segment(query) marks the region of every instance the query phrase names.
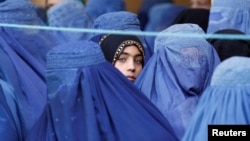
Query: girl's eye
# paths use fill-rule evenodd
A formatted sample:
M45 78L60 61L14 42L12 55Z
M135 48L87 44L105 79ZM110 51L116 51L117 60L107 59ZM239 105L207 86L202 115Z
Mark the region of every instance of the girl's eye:
M126 58L119 58L118 61L122 62L126 62Z
M137 58L139 59L135 59L135 63L139 65L141 65L143 61L144 60Z

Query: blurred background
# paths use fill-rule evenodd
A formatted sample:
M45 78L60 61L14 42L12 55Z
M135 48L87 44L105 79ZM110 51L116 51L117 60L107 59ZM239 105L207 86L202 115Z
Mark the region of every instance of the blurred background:
M142 2L142 0L125 0L127 8L127 10L135 13L138 13L140 7ZM189 0L174 0L175 3L180 5L189 6ZM32 1L36 4L43 7L45 6L45 0L30 0Z

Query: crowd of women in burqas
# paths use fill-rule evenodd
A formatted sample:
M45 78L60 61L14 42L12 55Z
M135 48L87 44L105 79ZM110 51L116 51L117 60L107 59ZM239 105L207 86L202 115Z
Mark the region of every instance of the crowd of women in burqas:
M124 0L89 0L85 2L78 0L48 0L45 17L38 13L37 6L29 0L0 0L0 63L0 138L9 141L140 141L202 141L207 140L207 126L211 124L250 124L250 47L249 39L245 38L250 32L250 5L248 0L214 0L210 2L203 0L190 0L190 7L180 6L169 0L144 0L138 13L128 12ZM62 30L48 30L37 27L84 29L91 29L95 31L119 31L117 32L82 32ZM154 36L143 36L146 31L158 33ZM218 37L227 37L229 34L235 38L215 38ZM121 34L134 32L138 34Z

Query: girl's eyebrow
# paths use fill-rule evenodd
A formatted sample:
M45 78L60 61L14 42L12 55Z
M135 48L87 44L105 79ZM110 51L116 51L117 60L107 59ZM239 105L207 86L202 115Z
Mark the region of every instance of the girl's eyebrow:
M119 55L130 55L130 54L126 52L123 52ZM139 53L133 56L139 57L137 56L143 56L141 55L143 54Z

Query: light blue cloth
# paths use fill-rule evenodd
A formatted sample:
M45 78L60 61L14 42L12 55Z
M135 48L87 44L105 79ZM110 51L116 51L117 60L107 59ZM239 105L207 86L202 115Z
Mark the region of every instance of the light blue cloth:
M197 24L177 24L171 26L159 33L155 41L154 53L136 80L135 85L155 104L170 122L175 131L177 136L181 139L190 120L200 96L210 82L211 76L216 66L220 63L218 55L212 46L201 36L205 35L204 31ZM187 34L193 34L200 35L200 38L191 37Z
M50 8L47 13L48 13L48 22L49 26L53 27L72 28L90 28L92 25L93 21L92 21L87 13L86 8L83 3L78 0L63 0L63 1ZM59 31L53 31L56 36L57 36L64 42L72 41L77 40L84 40L88 39L91 34L87 32L66 31L61 31L57 30Z
M113 30L122 32L123 31L127 31L129 35L129 31L134 32L142 32L140 22L136 14L132 12L126 11L114 11L116 12L111 12L104 14L100 15L102 16L97 17L93 24L93 29L106 30ZM138 35L136 36L139 38L143 45L145 53L145 64L147 61L151 56L151 54L147 43L144 36ZM94 33L92 37L90 38L95 38L95 36L102 36L98 33ZM108 34L107 32L106 34Z
M250 76L250 57L231 57L221 62L214 72L212 78L211 83L204 92L201 97L196 110L190 123L182 140L183 141L207 141L208 137L208 125L249 125L250 123Z
M231 59L229 60L217 67L216 71L213 73L212 80L210 85L213 86L230 86L234 87L241 86L250 86L250 65L249 67L250 58L248 57L230 57ZM235 67L236 66L238 67Z
M209 22L208 26L207 33L213 33L219 30L224 29L236 29L241 31L247 34L250 34L250 1L248 0L236 0L238 1L232 0L213 0L213 3L210 10Z
M37 29L17 28L5 27L0 27L0 52L1 56L0 63L0 69L1 79L13 87L15 92L16 100L17 101L20 114L20 120L22 127L22 133L24 137L27 135L28 131L39 117L40 116L47 101L46 88L45 77L45 73L46 55L49 50L59 43L56 38L52 35L50 31L43 30ZM42 21L37 15L35 9L36 8L32 2L28 0L6 0L0 4L0 23L5 23L25 25L39 25L43 26L45 25Z
M86 10L90 17L93 22L97 17L98 17L103 14L110 13L108 12L122 11L126 11L126 5L125 0L88 0L86 3Z
M44 141L46 137L52 137L52 134L57 140L64 141L106 141L166 141L177 141L172 129L167 121L157 108L125 77L114 67L110 63L106 61L99 45L90 41L80 41L76 42L69 42L53 48L47 55L47 75L48 97L49 108L47 117L48 123L44 120L39 121L42 126L38 126L32 131L40 130L48 132L46 133L36 132L35 140L39 140ZM47 123L50 128L44 127ZM40 129L43 127L48 130Z

